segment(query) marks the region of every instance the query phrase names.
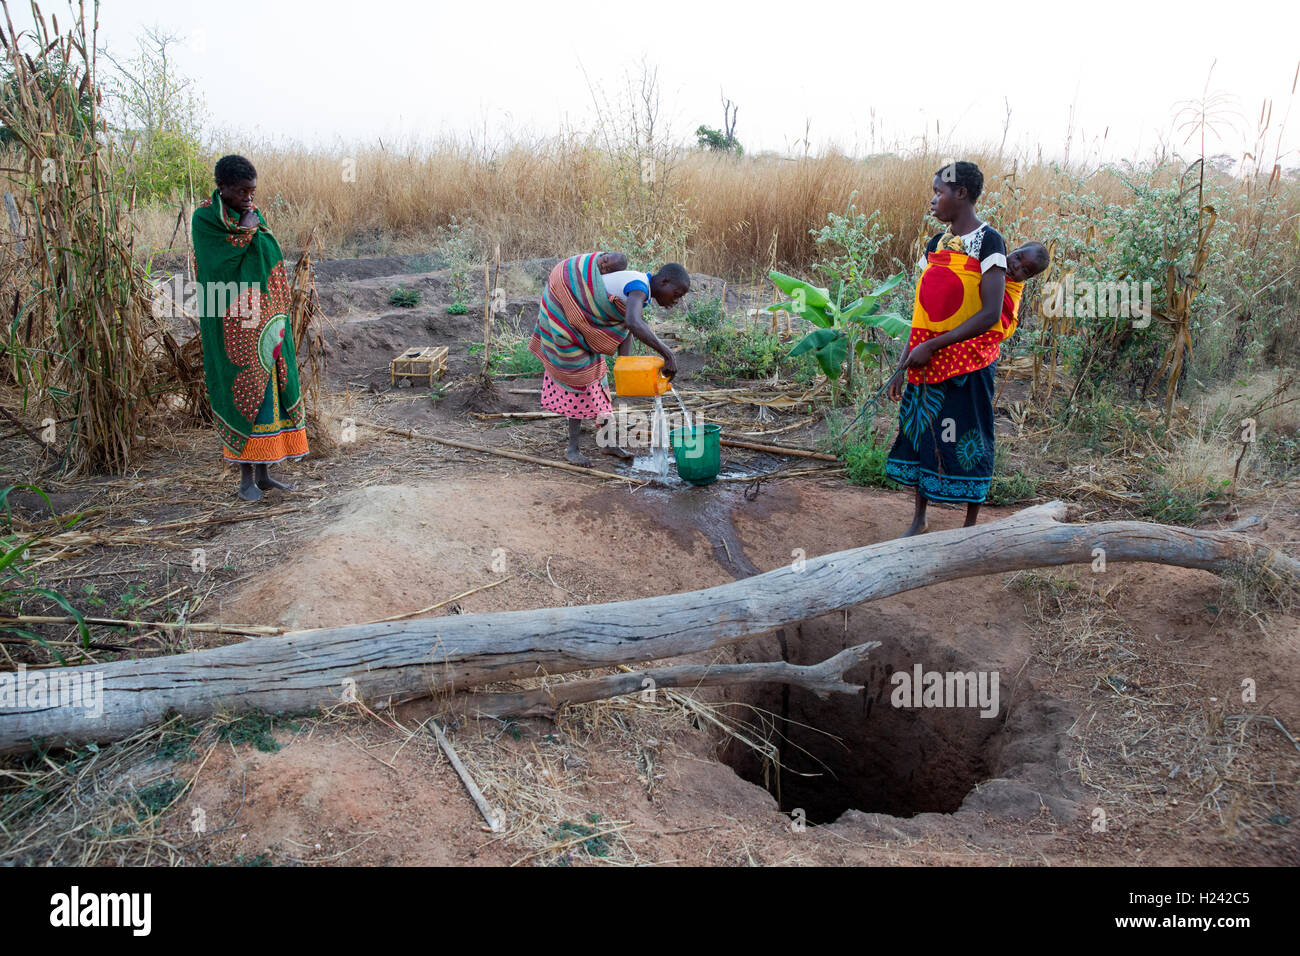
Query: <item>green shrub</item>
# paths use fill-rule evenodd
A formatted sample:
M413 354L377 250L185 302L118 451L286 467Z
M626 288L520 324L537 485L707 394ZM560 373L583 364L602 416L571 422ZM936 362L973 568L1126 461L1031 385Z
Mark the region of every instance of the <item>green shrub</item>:
M52 601L75 620L83 648L89 647L90 633L81 613L64 594L40 585L35 572L28 566L31 562L30 548L37 542L35 538L20 538L13 527L9 495L16 490L31 491L41 497L52 511L51 501L41 489L33 485L11 485L0 490L0 507L3 511L3 528L0 532L0 616L14 618L22 613L28 601ZM62 665L66 666L67 662L60 652L37 633L26 627L14 624L0 624L0 635L11 634L21 639L33 641L47 650ZM79 514L64 520L64 526L70 526L80 520Z
M470 295L470 269L479 258L480 244L475 231L475 225L472 219L461 221L453 215L448 224L438 229L437 252L445 262L449 271L449 279L454 303L446 310L451 314L464 314L469 310L465 304Z
M724 328L711 333L705 338L702 351L709 360L707 367L709 371L723 378L746 379L757 379L771 377L780 366L784 351L781 341L776 334L755 329L747 330L736 330Z
M685 321L690 332L697 336L702 337L722 327L726 318L722 298L717 296L706 299L696 300L685 314Z
M137 819L142 822L163 812L179 798L186 788L186 783L176 779L167 779L140 789L134 793L134 801Z
M136 188L137 201L165 201L179 195L188 195L192 190L202 196L211 177L211 171L204 158L202 146L198 139L176 131L161 130L155 132L149 139L137 145L130 153L124 173L130 177Z
M406 308L413 307L419 303L422 294L417 290L409 289L402 287L398 287L391 292L388 301L390 305Z
M854 441L844 445L841 455L845 464L847 478L851 484L879 487L897 487L897 485L886 477L885 469L890 446L879 442L869 433L865 440Z
M1207 499L1181 489L1176 490L1163 483L1153 481L1146 489L1141 502L1141 513L1160 523L1190 525L1199 520L1201 506L1216 497L1217 493L1212 492Z
M872 276L889 267L881 252L894 237L878 220L879 212L863 213L856 207L857 190L851 194L843 215L834 212L828 213L826 226L809 230L821 258L814 265L825 279L832 295L846 302L869 294L873 281ZM910 302L911 290L909 285L901 293Z
M541 360L529 350L527 341L521 339L515 341L508 350L495 356L493 370L508 374L542 376L544 369Z
M1011 505L1026 501L1037 496L1038 490L1038 479L1017 468L1013 472L1001 448L997 447L995 451L995 460L994 471L986 501L990 505Z
M1007 474L1000 474L995 470L986 500L990 505L1011 505L1029 500L1037 496L1038 480L1020 470Z

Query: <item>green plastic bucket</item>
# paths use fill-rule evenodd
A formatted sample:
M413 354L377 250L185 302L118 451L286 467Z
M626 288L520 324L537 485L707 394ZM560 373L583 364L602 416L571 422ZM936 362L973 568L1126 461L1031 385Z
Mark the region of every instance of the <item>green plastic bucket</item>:
M670 433L670 441L675 457L679 477L695 485L706 485L716 480L721 468L720 424L706 424L676 429Z

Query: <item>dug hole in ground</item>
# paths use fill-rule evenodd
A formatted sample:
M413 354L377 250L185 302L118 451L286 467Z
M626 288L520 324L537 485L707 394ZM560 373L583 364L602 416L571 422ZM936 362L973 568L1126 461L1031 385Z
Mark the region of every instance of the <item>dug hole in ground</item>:
M223 819L239 808L237 831L210 841L209 853L263 851L305 862L393 863L470 862L920 863L1105 860L1120 847L1133 860L1209 851L1231 856L1253 850L1234 835L1214 849L1154 827L1130 844L1149 813L1098 832L1091 811L1100 801L1080 784L1075 732L1089 707L1059 697L1049 663L1035 657L1038 608L1008 574L923 588L761 636L692 662L770 660L815 663L854 643L881 640L867 664L847 673L866 693L822 699L783 684L699 689L694 707L668 692L575 706L558 718L451 723L451 739L491 804L505 811L505 833L492 836L430 737L414 730L443 707L437 699L402 704L378 720L339 712L285 735L278 753L219 747L177 815L198 804ZM620 600L707 587L789 563L798 548L811 557L893 537L908 524L912 505L905 495L820 483L774 482L752 501L737 487L626 490L559 476L485 474L474 478L359 488L324 506L324 527L291 548L282 575L245 587L219 611L223 620L252 620L278 605L281 624L307 628L381 618L500 578L491 568L504 547L507 583L466 598L454 609L468 613ZM1112 573L1132 578L1131 626L1195 645L1200 616L1186 613L1187 594L1214 597L1221 586L1213 575L1169 567L1120 566ZM925 671L995 671L1000 675L998 712L991 720L974 708L892 707L890 673ZM960 512L939 509L933 517L937 527L960 525ZM1166 588L1175 584L1185 596L1171 608Z
M783 660L814 664L853 644L882 642L847 678L867 690L823 699L780 684L665 690L569 707L552 720L444 720L449 740L504 826L492 834L425 722L447 706L435 697L384 708L375 700L262 723L235 714L109 746L34 787L59 782L59 809L43 803L10 845L21 862L331 865L470 864L1279 864L1300 862L1298 752L1285 729L1300 726L1298 615L1210 573L1165 566L1113 564L1101 575L1086 566L975 577L909 591L687 659L698 664ZM355 438L279 470L299 487L249 507L234 496L238 470L218 463L212 429L194 426L167 434L129 478L70 482L49 491L58 513L97 508L86 524L140 529L139 538L87 550L73 587L93 575L96 601L185 601L194 620L301 628L354 624L430 608L433 616L612 602L707 588L808 558L896 538L913 516L909 493L856 487L833 475L640 489L361 427ZM478 374L481 316L447 314L446 273L415 272L404 259L322 262L320 296L332 323L327 388L321 403L334 425L349 417L560 461L565 441L562 421L477 419L453 385ZM922 672L998 674L997 715L981 718L978 707L894 707L891 674ZM539 285L554 260L531 260L502 269L509 305L497 328L525 335L535 318ZM388 362L408 346L449 344L448 376L434 388L391 386ZM1300 497L1261 492L1234 504L1269 521L1264 540L1285 548L1300 531ZM492 412L536 412L539 379L527 375L498 381ZM170 654L244 640L242 636L164 632L131 653ZM741 435L779 427L779 441L816 447L822 421L788 432L783 420L745 425L747 410L726 410ZM724 448L723 472L770 475L780 460ZM387 301L396 284L422 290L426 305L397 309ZM681 351L682 380L709 386L701 356ZM962 510L931 506L931 530L959 527ZM194 517L203 521L160 538L151 526ZM540 675L507 690L593 675ZM719 294L722 281L694 276L700 295ZM191 570L191 548L206 549L208 571ZM1258 686L1258 703L1241 703L1243 678ZM617 467L595 453L589 431L582 442L598 468ZM1094 500L1087 521L1115 516ZM1016 509L985 508L982 524ZM1201 527L1226 527L1230 517L1205 518Z

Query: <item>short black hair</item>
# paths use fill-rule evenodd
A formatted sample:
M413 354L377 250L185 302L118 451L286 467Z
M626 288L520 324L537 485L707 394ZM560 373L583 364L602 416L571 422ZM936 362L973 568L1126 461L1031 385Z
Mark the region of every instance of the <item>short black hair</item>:
M682 265L674 262L670 262L665 264L659 269L654 278L662 279L686 290L690 290L690 275Z
M247 158L234 154L229 154L220 158L216 163L214 172L217 185L230 185L243 180L255 180L257 176L254 166Z
M1041 272L1046 270L1050 263L1050 255L1048 249L1043 243L1036 241L1031 241L1024 244L1020 247L1032 260Z
M983 174L976 164L968 161L956 161L940 168L935 174L944 182L950 183L954 189L962 186L966 189L969 200L973 203L977 200L982 191L984 180Z

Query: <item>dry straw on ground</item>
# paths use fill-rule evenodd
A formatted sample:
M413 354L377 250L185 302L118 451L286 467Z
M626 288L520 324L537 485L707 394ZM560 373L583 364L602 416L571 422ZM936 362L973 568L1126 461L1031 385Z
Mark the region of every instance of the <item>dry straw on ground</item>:
M1288 730L1267 712L1267 704L1233 704L1237 688L1208 681L1204 664L1187 660L1175 642L1163 648L1152 636L1136 636L1123 610L1128 599L1123 581L1097 585L1095 578L1075 571L1027 571L1013 576L1006 585L1028 595L1031 615L1037 617L1034 657L1048 667L1067 695L1084 706L1071 734L1076 738L1072 769L1106 815L1108 829L1132 828L1144 822L1174 833L1190 825L1209 827L1228 838L1278 839L1277 823L1289 815L1297 750Z

